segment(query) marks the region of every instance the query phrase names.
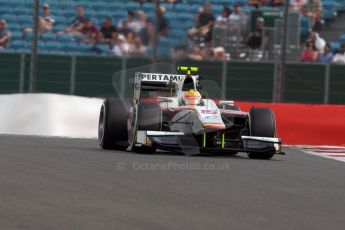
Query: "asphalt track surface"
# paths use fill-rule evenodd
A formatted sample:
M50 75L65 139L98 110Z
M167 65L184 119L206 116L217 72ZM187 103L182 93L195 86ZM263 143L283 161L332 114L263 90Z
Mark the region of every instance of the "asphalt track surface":
M169 153L158 153L154 155L145 155L128 152L104 151L99 148L96 140L34 137L0 135L0 229L172 229L334 229L345 229L345 163L305 154L286 147L287 156L277 156L272 160L250 160L243 153L236 157L212 156L188 157Z

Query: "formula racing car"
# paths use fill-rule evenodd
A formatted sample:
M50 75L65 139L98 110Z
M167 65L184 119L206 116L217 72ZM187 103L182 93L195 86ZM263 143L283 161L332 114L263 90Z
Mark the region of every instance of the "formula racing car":
M193 155L202 153L235 155L239 152L246 152L250 158L261 159L270 159L275 154L281 153L282 140L276 137L276 124L273 112L267 108L251 108L248 113L242 111L231 101L222 100L216 101L205 97L202 93L202 85L201 76L191 74L199 69L195 67L178 67L179 71L187 74L171 74L135 72L133 97L129 100L121 99L106 99L101 107L99 121L98 137L100 146L105 149L111 149L124 150L128 148L133 151L144 153L154 153L157 149Z

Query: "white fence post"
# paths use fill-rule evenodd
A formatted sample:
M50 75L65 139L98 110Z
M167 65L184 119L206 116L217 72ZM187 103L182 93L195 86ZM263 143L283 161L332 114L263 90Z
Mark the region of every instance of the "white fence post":
M25 55L26 54L22 53L20 55L20 66L19 83L19 93L24 93L24 89L25 75Z
M75 88L76 72L76 57L74 54L71 58L71 64L70 81L70 93L72 96L75 92Z
M326 64L325 69L325 73L324 90L324 104L328 104L329 102L329 96L330 80L330 64Z

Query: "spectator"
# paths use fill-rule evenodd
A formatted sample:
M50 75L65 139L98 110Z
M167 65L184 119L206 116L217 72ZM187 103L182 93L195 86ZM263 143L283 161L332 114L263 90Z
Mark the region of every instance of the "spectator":
M311 32L309 36L309 40L313 42L314 42L316 48L319 53L322 53L324 50L324 48L326 44L325 40L319 36L319 34L315 32Z
M109 17L105 17L101 28L100 31L101 32L100 35L99 42L104 43L111 43L112 40L116 37L116 33L117 31L115 27L115 26L112 25L112 19Z
M322 0L307 0L306 5L305 3L302 7L302 13L303 15L311 18L311 22L312 22L311 28L314 29L318 20L322 14L323 8L321 1Z
M212 6L210 3L206 3L205 5L204 3L203 9L200 13L196 15L196 23L197 27L208 27L212 26L215 20L215 18L212 12Z
M194 38L192 39L197 38L198 40L202 40L204 42L210 42L212 39L212 31L213 25L215 21L215 18L212 12L212 8L211 4L207 3L205 4L204 4L203 8L195 17L196 28L191 28L188 32L189 37Z
M345 43L343 43L342 45L341 43L341 48L340 52L334 55L333 60L334 63L345 64Z
M42 16L39 17L38 29L38 33L43 34L41 33L51 32L53 28L55 21L53 17L51 16L50 11L50 6L47 4L43 4L43 9ZM26 28L23 30L25 33L29 33L33 32L33 30L32 28Z
M76 16L73 20L70 25L65 31L67 33L73 34L77 34L81 33L82 27L83 29L84 22L86 18L84 15L85 13L84 7L81 5L77 5L75 9L76 9Z
M51 32L53 28L55 21L51 15L50 12L50 6L47 4L43 4L43 13L41 17L39 19L39 31L40 33Z
M7 22L4 20L0 20L0 50L4 49L8 43L10 39L11 36L9 30L7 28Z
M190 58L190 59L198 61L203 60L203 57L202 52L200 47L196 45L196 47L195 45L191 53L188 54L188 58Z
M304 6L307 2L307 0L290 0L290 6L289 4L290 11L297 12L302 12L303 5Z
M225 60L229 61L230 59L230 55L226 53L225 54L225 50L224 47L217 47L212 49L213 59L216 60Z
M261 16L256 19L256 23L254 31L253 31L249 34L249 38L247 44L250 49L249 58L251 60L258 60L262 59L263 54L263 50L264 50L268 41L268 37L264 32L264 20Z
M272 6L272 8L277 8L275 7L281 6L285 4L285 0L268 0L267 3L268 1L268 5Z
M230 16L229 18L230 28L231 31L240 34L238 35L242 35L246 33L247 23L247 15L242 11L241 4L236 3L234 7L234 11Z
M224 24L228 22L229 20L229 18L231 14L231 9L229 7L225 6L224 5L221 15L217 17L216 22L216 24Z
M257 9L258 9L267 1L265 0L248 0L247 3L247 5L255 7Z
M112 49L112 53L117 56L127 56L129 52L130 46L127 41L124 35L120 34L116 37L113 48Z
M137 18L139 26L138 30L140 31L141 30L145 27L147 19L147 17L144 11L140 10L137 13Z
M98 28L94 25L90 19L86 18L84 21L83 26L81 32L83 36L83 38L81 42L87 44L96 44L98 41L99 35L100 37L100 32Z
M331 47L329 43L326 43L325 45L322 53L319 53L319 55L318 62L321 63L331 63L333 60L333 53L331 51Z
M158 14L158 33L160 36L164 36L167 35L168 31L168 27L169 27L168 21L165 17L164 15L166 11L164 7L161 6L159 9Z
M127 18L122 20L118 23L118 31L126 35L129 32L139 33L142 29L144 25L144 22L142 22L136 18L136 16L135 12L131 11L128 11L127 14Z
M304 62L316 62L318 58L318 55L314 42L310 41L309 40L306 44L304 49L300 57L300 60Z
M143 45L147 45L151 43L153 36L153 32L154 26L151 20L145 19L145 23L143 28L141 30L138 35L140 38L143 44Z
M136 56L134 57L143 56L146 54L146 50L145 46L143 46L142 42L139 36L134 36L132 44L130 44L129 51L130 56Z

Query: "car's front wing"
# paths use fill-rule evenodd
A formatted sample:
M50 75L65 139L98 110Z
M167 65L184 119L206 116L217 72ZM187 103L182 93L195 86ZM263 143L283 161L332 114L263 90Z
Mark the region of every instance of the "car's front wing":
M152 131L137 131L136 145L140 146L143 145L155 146L159 149L168 151L179 152L192 155L192 154L205 153L226 153L241 152L262 153L270 151L274 151L274 153L278 154L282 153L282 140L279 138L257 137L253 136L241 136L240 143L241 141L241 147L233 148L226 147L226 145L221 144L215 147L201 146L196 141L192 136L185 135L181 132Z

